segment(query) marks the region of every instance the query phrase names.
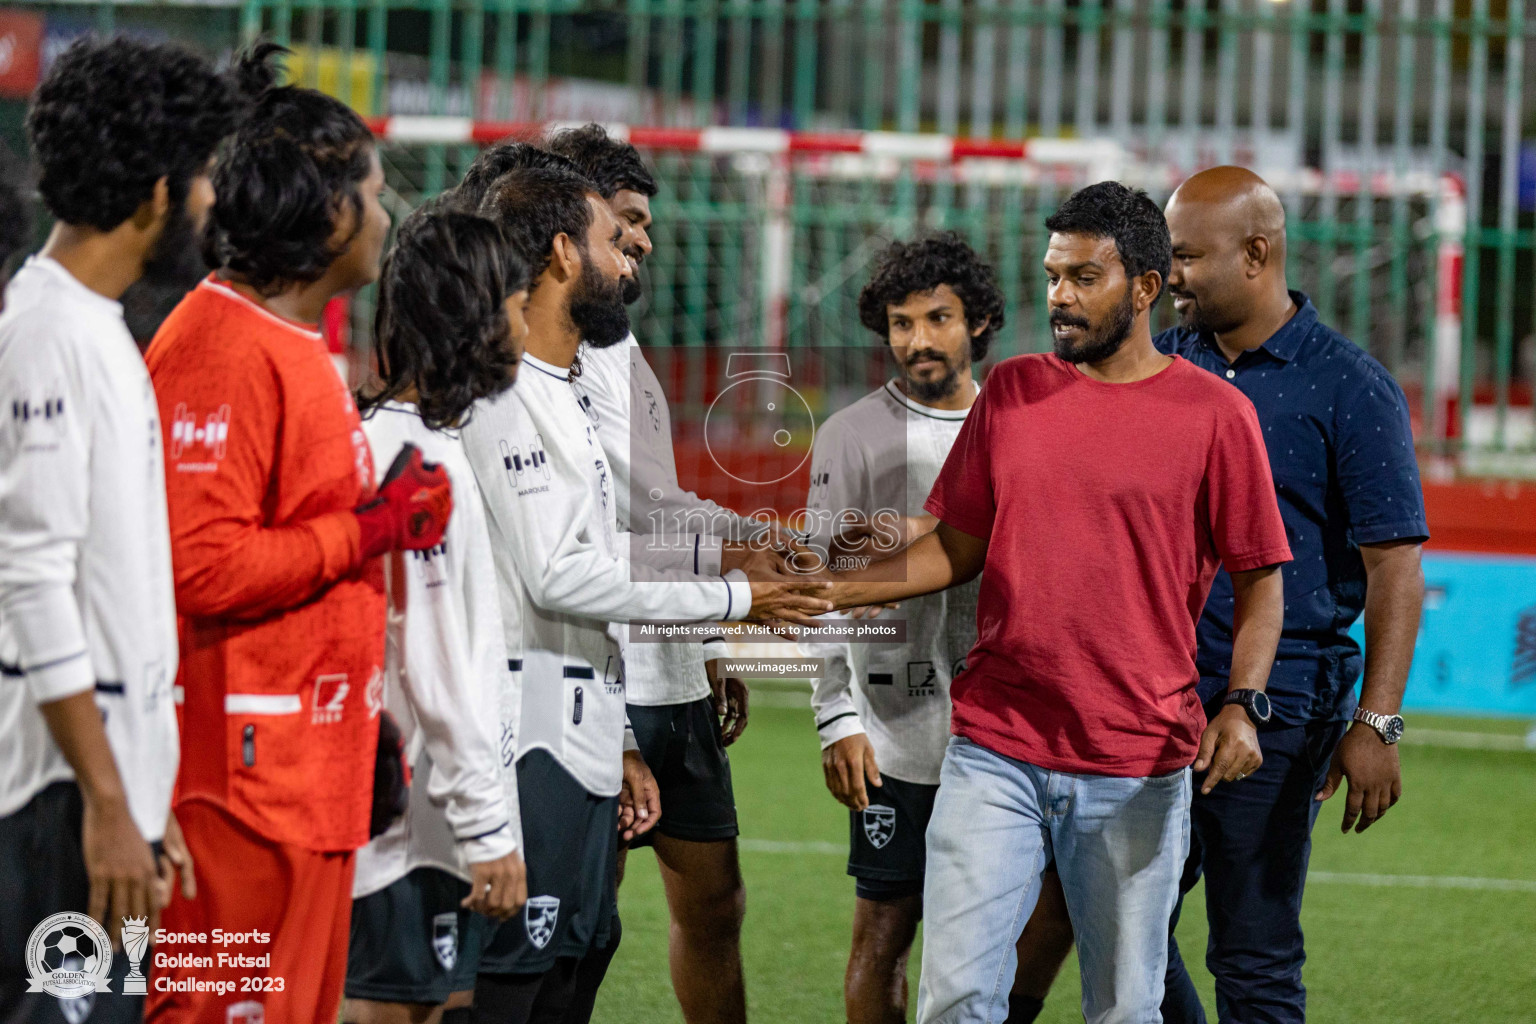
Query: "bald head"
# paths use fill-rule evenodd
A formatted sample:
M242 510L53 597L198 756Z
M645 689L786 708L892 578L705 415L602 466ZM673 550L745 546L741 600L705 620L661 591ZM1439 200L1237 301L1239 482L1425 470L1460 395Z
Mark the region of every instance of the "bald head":
M1221 166L1197 173L1180 185L1169 200L1165 212L1173 242L1174 258L1168 288L1185 325L1221 333L1236 330L1251 316L1265 312L1287 299L1285 272L1286 229L1284 208L1274 190L1257 174L1237 166Z
M1196 215L1211 218L1214 228L1242 237L1261 235L1269 239L1271 248L1283 258L1285 242L1285 212L1279 197L1263 178L1245 168L1234 166L1221 166L1199 172L1187 180L1175 191L1168 204L1169 213L1178 204L1188 205Z

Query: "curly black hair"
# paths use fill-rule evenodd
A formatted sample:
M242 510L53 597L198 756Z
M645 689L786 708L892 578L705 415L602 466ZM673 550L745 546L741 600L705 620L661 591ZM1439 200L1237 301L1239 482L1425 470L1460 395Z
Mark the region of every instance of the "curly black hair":
M128 220L152 194L157 181L166 178L171 203L184 202L192 179L204 169L221 140L237 127L243 104L234 83L201 58L180 47L117 37L107 39L85 38L71 45L54 63L35 93L27 118L27 132L39 171L38 188L46 208L61 222L109 231Z
M532 277L536 280L549 265L555 236L564 232L585 252L587 233L592 223L592 211L587 198L597 190L590 181L573 170L553 167L530 166L503 174L485 193L477 212L500 226L511 244L529 265Z
M498 180L510 172L532 168L567 171L580 174L580 170L568 159L525 141L510 141L497 144L482 151L471 164L460 183L448 194L456 207L467 212L478 210L486 194Z
M229 270L263 294L273 294L289 282L318 280L351 241L333 247L330 240L347 204L359 229L363 219L363 199L357 187L369 174L375 142L365 122L345 104L314 89L277 85L276 56L291 52L275 44L262 42L240 57L236 73L244 92L255 97L253 110L236 132L216 168L214 179L217 198L211 214L205 254L208 264Z
M569 159L581 173L594 182L600 195L606 200L622 190L631 190L647 197L655 196L658 192L656 180L644 163L635 147L628 142L613 138L600 124L590 123L580 127L563 130L551 136L546 144L549 151Z
M380 390L359 395L359 407L367 413L414 387L420 418L433 430L462 425L475 401L499 394L513 383L516 361L506 345L508 327L504 299L529 285L529 269L494 223L471 214L427 206L408 216L383 263L375 324Z
M985 328L971 338L971 362L983 361L997 331L1005 324L1004 301L993 271L961 237L949 231L910 242L894 241L878 258L874 276L861 292L858 301L860 323L883 338L889 338L888 307L916 293L927 292L945 284L952 288L963 304L967 326L972 332L985 323Z
M1159 292L1153 301L1154 308L1165 290L1171 267L1172 250L1170 233L1162 211L1143 190L1132 189L1116 181L1104 181L1086 187L1072 194L1044 223L1051 233L1071 233L1113 239L1128 279L1138 277L1150 271L1157 271L1161 278Z

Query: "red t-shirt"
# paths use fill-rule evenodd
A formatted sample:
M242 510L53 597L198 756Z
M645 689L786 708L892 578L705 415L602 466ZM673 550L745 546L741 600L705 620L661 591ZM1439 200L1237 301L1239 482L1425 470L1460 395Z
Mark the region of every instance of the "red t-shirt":
M1180 358L1151 378L1125 384L1098 382L1052 354L1008 358L992 369L925 506L951 527L989 541L977 607L978 639L952 689L952 731L999 753L1055 771L1131 777L1164 774L1191 764L1206 720L1196 692L1196 625L1219 563L1241 572L1291 560L1256 412L1239 390Z

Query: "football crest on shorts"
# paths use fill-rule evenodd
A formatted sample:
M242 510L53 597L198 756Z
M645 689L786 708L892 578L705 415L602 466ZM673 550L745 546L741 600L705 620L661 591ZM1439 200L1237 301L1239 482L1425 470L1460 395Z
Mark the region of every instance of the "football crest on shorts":
M67 1024L81 1024L88 1020L94 1007L95 996L93 992L81 997L58 999L59 1009Z
M560 901L558 897L548 896L539 896L529 898L525 907L525 924L528 937L537 949L544 949L554 936L557 924Z
M445 971L453 971L457 960L458 946L458 922L457 913L452 911L434 915L433 923L432 946L437 959Z
M885 847L893 837L896 825L896 813L894 808L882 805L871 805L862 812L864 832L871 845L878 849Z

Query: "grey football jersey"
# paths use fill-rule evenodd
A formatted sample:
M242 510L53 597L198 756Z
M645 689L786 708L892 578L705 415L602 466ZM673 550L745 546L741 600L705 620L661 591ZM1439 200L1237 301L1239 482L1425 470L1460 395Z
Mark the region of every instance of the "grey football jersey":
M979 580L902 603L898 609L882 612L877 622L905 621L905 643L805 644L807 654L826 659L826 671L814 686L812 704L823 748L849 735L864 731L872 744L881 773L909 782L937 784L950 724L950 684L976 637L975 610ZM869 515L886 508L902 516L924 515L924 503L966 418L967 411L937 410L911 400L891 382L830 417L819 430L813 447L812 480L806 508L821 514L810 542L825 553L831 534L825 526L846 509Z

